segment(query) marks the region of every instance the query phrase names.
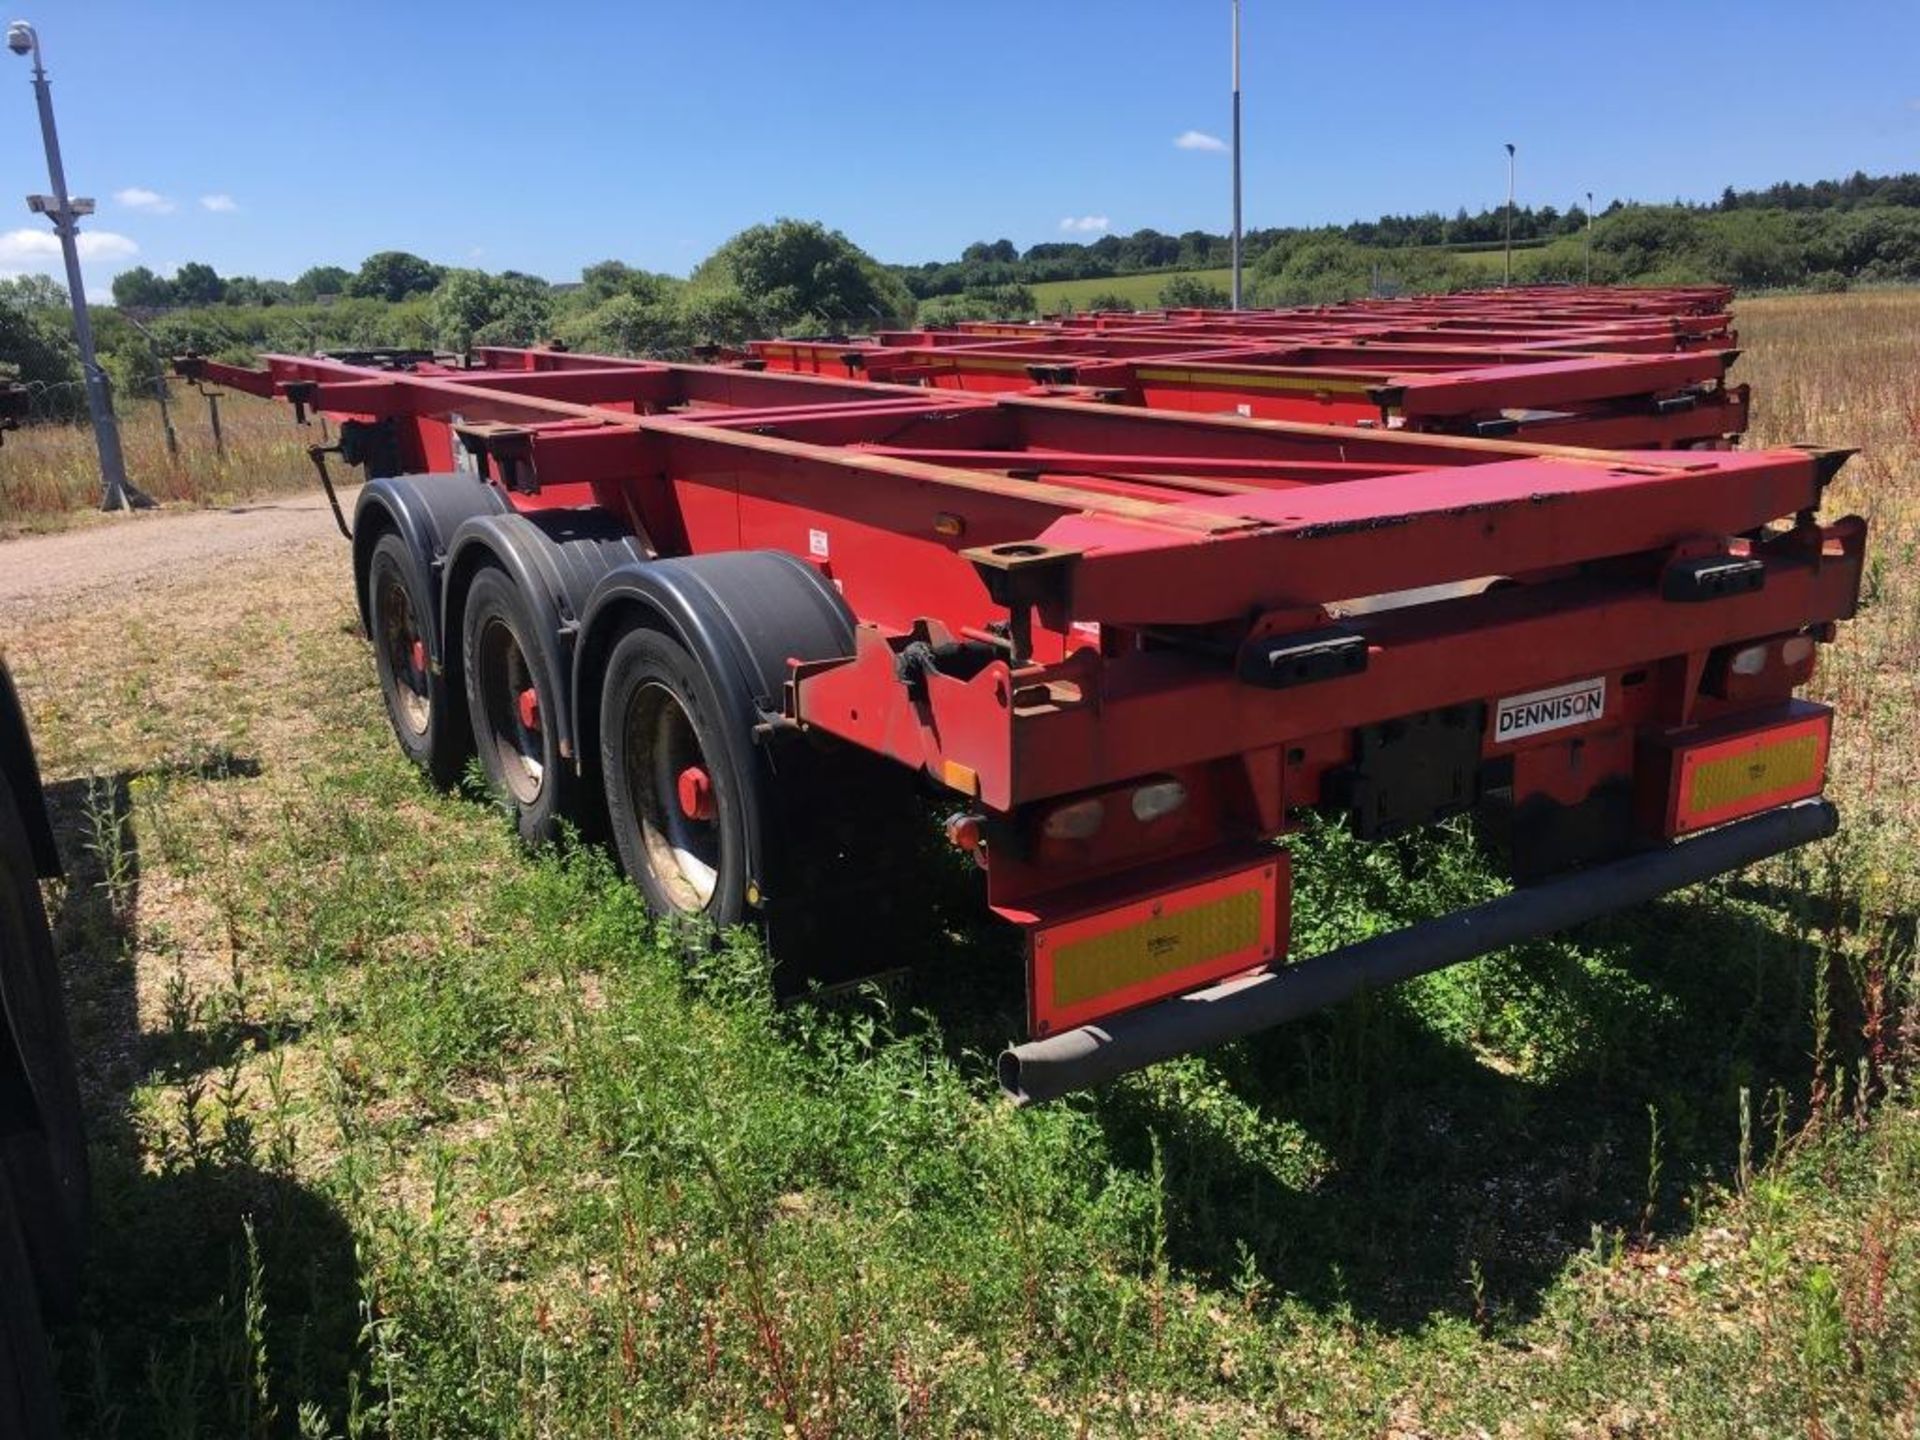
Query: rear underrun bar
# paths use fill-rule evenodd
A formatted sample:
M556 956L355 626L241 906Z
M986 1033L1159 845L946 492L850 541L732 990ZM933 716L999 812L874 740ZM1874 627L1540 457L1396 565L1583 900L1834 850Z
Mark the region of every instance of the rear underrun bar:
M1837 810L1826 800L1812 800L1759 815L1686 841L1570 875L1291 965L1236 978L1004 1051L997 1066L1000 1087L1019 1105L1042 1103L1177 1056L1208 1048L1276 1026L1351 998L1648 901L1674 890L1832 835L1838 826Z

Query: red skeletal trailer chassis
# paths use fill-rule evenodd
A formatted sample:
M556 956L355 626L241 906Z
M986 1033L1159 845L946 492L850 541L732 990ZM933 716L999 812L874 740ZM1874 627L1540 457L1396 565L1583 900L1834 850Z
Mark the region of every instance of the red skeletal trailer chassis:
M1405 975L1641 898L1826 833L1827 711L1793 696L1858 595L1865 525L1814 518L1843 451L1605 452L1496 440L1268 421L537 351L487 349L466 365L395 355L374 364L268 355L261 370L184 360L184 373L335 417L341 454L369 471L352 530L358 592L396 734L421 765L449 778L474 750L533 838L601 798L625 868L655 908L727 921L805 914L807 862L827 843L812 810L836 756L885 757L951 799L950 840L980 861L989 905L1027 937L1029 1037L1001 1065L1010 1092L1037 1100ZM1481 805L1509 817L1523 890L1452 920L1457 934L1405 933L1395 950L1287 963L1289 865L1275 842L1309 806L1343 812L1362 835L1388 834Z
M1022 339L974 337L974 344L905 345L793 340L755 342L752 355L768 369L985 393L1071 394L1159 409L1490 436L1521 435L1541 442L1611 448L1675 448L1721 444L1746 428L1748 390L1725 381L1734 351L1623 355L1345 339L1223 345L1187 334L1088 333Z
M989 393L1069 394L1154 408L1488 436L1518 435L1548 443L1614 448L1722 446L1746 429L1748 390L1726 380L1736 354L1721 291L1704 287L1625 302L1594 292L1457 297L1401 302L1364 302L1309 311L1237 312L1184 311L1071 317L1028 325L978 321L950 331L886 332L870 337L755 341L746 362L759 368Z

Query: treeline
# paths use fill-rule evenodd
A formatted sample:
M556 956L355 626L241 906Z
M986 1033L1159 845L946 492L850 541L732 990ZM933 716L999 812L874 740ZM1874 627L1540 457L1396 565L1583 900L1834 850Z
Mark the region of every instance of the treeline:
M757 335L816 333L910 322L916 302L896 276L840 234L817 223L782 220L734 235L686 278L656 274L611 259L585 267L578 282L558 285L525 273L443 267L405 252L381 252L354 269L318 266L291 282L220 276L203 263L184 265L170 278L139 267L116 278L113 307L93 310L96 345L121 395L151 395L174 355L190 352L243 362L262 352L403 348L464 350L474 345L558 343L576 350L685 357L708 345L735 345ZM0 281L0 369L33 386L40 415L77 414L84 410L65 291L49 278Z
M654 273L611 259L584 268L578 281L557 284L520 272L445 267L406 252L382 251L354 267L316 265L291 281L220 275L206 263L188 263L166 278L139 266L114 281L114 306L95 310L95 329L103 360L122 394L151 394L171 356L185 351L242 360L260 352L557 343L579 350L678 357L768 334L824 334L1038 312L1033 286L1051 280L1169 271L1155 298L1161 305L1225 305L1225 292L1194 273L1227 264L1227 239L1199 231L1105 236L1088 244L1052 242L1019 251L1007 240L971 244L957 262L916 267L883 266L840 233L815 222L781 220L734 235L685 278ZM1851 179L1727 194L1711 205L1609 205L1589 229L1580 210L1522 209L1515 216L1514 278L1520 282L1729 283L1741 288L1840 288L1859 283L1920 282L1920 175ZM1499 258L1480 253L1501 235L1499 211L1472 216L1392 216L1346 226L1259 230L1249 236L1248 299L1258 305L1322 303L1366 294L1456 290L1497 283ZM42 414L77 412L83 404L66 297L50 278L0 280L0 370L33 385ZM1127 308L1132 301L1117 293L1092 297L1084 308Z
M974 242L956 259L895 268L918 299L1065 280L1098 279L1152 271L1218 268L1230 264L1231 237L1196 229L1173 235L1148 228L1125 235L1109 234L1090 242L1043 242L1020 252L1008 239ZM1266 228L1244 233L1243 256L1248 265L1307 234L1367 247L1441 247L1471 250L1505 243L1508 213L1502 204L1471 213L1461 207L1451 218L1438 212L1381 215L1378 219L1316 229ZM1858 171L1846 180L1775 184L1762 190L1725 190L1717 202L1659 207L1698 214L1739 210L1842 211L1875 206L1920 208L1920 174L1871 177ZM1551 205L1515 207L1511 236L1517 244L1536 245L1580 235L1587 223L1587 211L1577 203L1563 210ZM1650 208L1613 200L1596 217L1614 216L1623 210Z
M1231 263L1231 237L1198 230L1171 235L1150 228L1123 235L1105 235L1092 242L1042 242L1019 252L1010 241L977 242L966 247L959 260L895 267L912 294L922 299L1016 285L1105 278L1149 272L1221 268ZM1283 227L1251 230L1243 235L1243 259L1251 264L1274 247L1305 233L1329 233L1357 245L1472 247L1504 240L1505 209L1470 214L1463 209L1450 219L1437 214L1394 216L1313 232ZM1565 213L1549 206L1515 209L1513 234L1516 241L1533 242L1579 231L1585 224L1585 213L1577 207Z

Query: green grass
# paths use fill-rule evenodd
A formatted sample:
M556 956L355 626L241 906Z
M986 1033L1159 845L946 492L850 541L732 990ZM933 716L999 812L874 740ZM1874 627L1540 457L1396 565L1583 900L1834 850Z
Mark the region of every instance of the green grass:
M1078 310L1086 308L1092 297L1115 294L1130 301L1137 309L1155 308L1165 286L1176 277L1189 277L1229 292L1231 285L1231 268L1219 268L1139 273L1103 278L1039 283L1029 286L1040 315L1056 313L1069 305ZM1501 274L1504 256L1498 247L1490 250L1447 250L1459 263L1487 280L1497 280ZM1382 249L1376 252L1390 272L1395 258L1408 252ZM1515 244L1515 254L1539 247L1539 241ZM1247 267L1245 283L1250 287L1254 281L1251 261ZM1416 250L1417 254L1433 253L1428 250Z
M1920 1422L1920 1005L1913 688L1920 638L1916 440L1905 401L1920 295L1886 294L1755 303L1741 314L1767 440L1865 444L1828 494L1870 516L1884 564L1817 681L1841 714L1832 764L1843 834L1815 850L1029 1114L994 1096L987 1056L1018 1024L1021 979L1009 945L973 906L929 905L924 945L877 952L869 927L846 927L849 957L908 967L875 991L774 1008L751 940L695 950L651 923L596 849L526 856L495 809L427 788L393 753L337 547L264 558L12 627L8 655L32 711L72 877L51 889L92 1128L99 1234L84 1316L58 1338L71 1433L118 1437L385 1436L1911 1436ZM1325 825L1296 837L1295 951L1305 955L1485 896L1500 882L1459 824L1417 839L1366 846Z
M1055 313L1070 304L1077 310L1085 308L1091 298L1101 295L1118 295L1132 302L1136 309L1157 307L1162 289L1177 276L1187 276L1227 291L1231 284L1231 271L1227 268L1179 271L1151 272L1092 279L1037 283L1029 287L1041 314Z
M1911 1405L1920 1352L1920 1141L1904 1049L1858 1045L1860 995L1907 996L1908 931L1831 906L1858 858L1841 845L1556 941L1539 943L1037 1113L1012 1112L993 1097L985 1053L1015 1023L1018 979L981 919L894 985L862 996L775 1009L761 952L747 937L696 951L653 924L598 850L524 856L489 806L429 790L392 750L333 552L302 569L161 598L117 646L121 616L27 637L17 655L55 775L110 777L58 786L59 821L78 872L56 897L95 1125L101 1235L86 1316L60 1342L76 1435L1185 1435L1499 1432L1588 1433L1869 1433ZM1487 895L1497 885L1467 830L1369 847L1324 828L1297 841L1296 944L1304 954Z

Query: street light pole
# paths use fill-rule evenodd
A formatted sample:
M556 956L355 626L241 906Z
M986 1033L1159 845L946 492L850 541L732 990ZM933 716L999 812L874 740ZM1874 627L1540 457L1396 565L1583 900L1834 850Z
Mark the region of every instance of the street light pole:
M34 26L17 20L8 27L7 45L16 54L33 56L33 81L53 195L28 197L29 208L51 220L62 246L77 344L102 473L104 510L126 509L147 499L127 484L123 456L111 404L108 381L96 358L77 247L77 219L92 212L92 201L70 199L60 153L48 79Z
M1508 159L1508 190L1505 226L1504 265L1504 284L1510 288L1512 281L1512 271L1511 254L1515 196L1515 145L1509 141L1505 146Z
M1585 284L1592 286L1592 247L1594 218L1593 213L1593 191L1586 194L1585 257Z
M1232 309L1241 310L1243 299L1242 276L1241 91L1240 68L1240 0L1233 0L1232 8Z

